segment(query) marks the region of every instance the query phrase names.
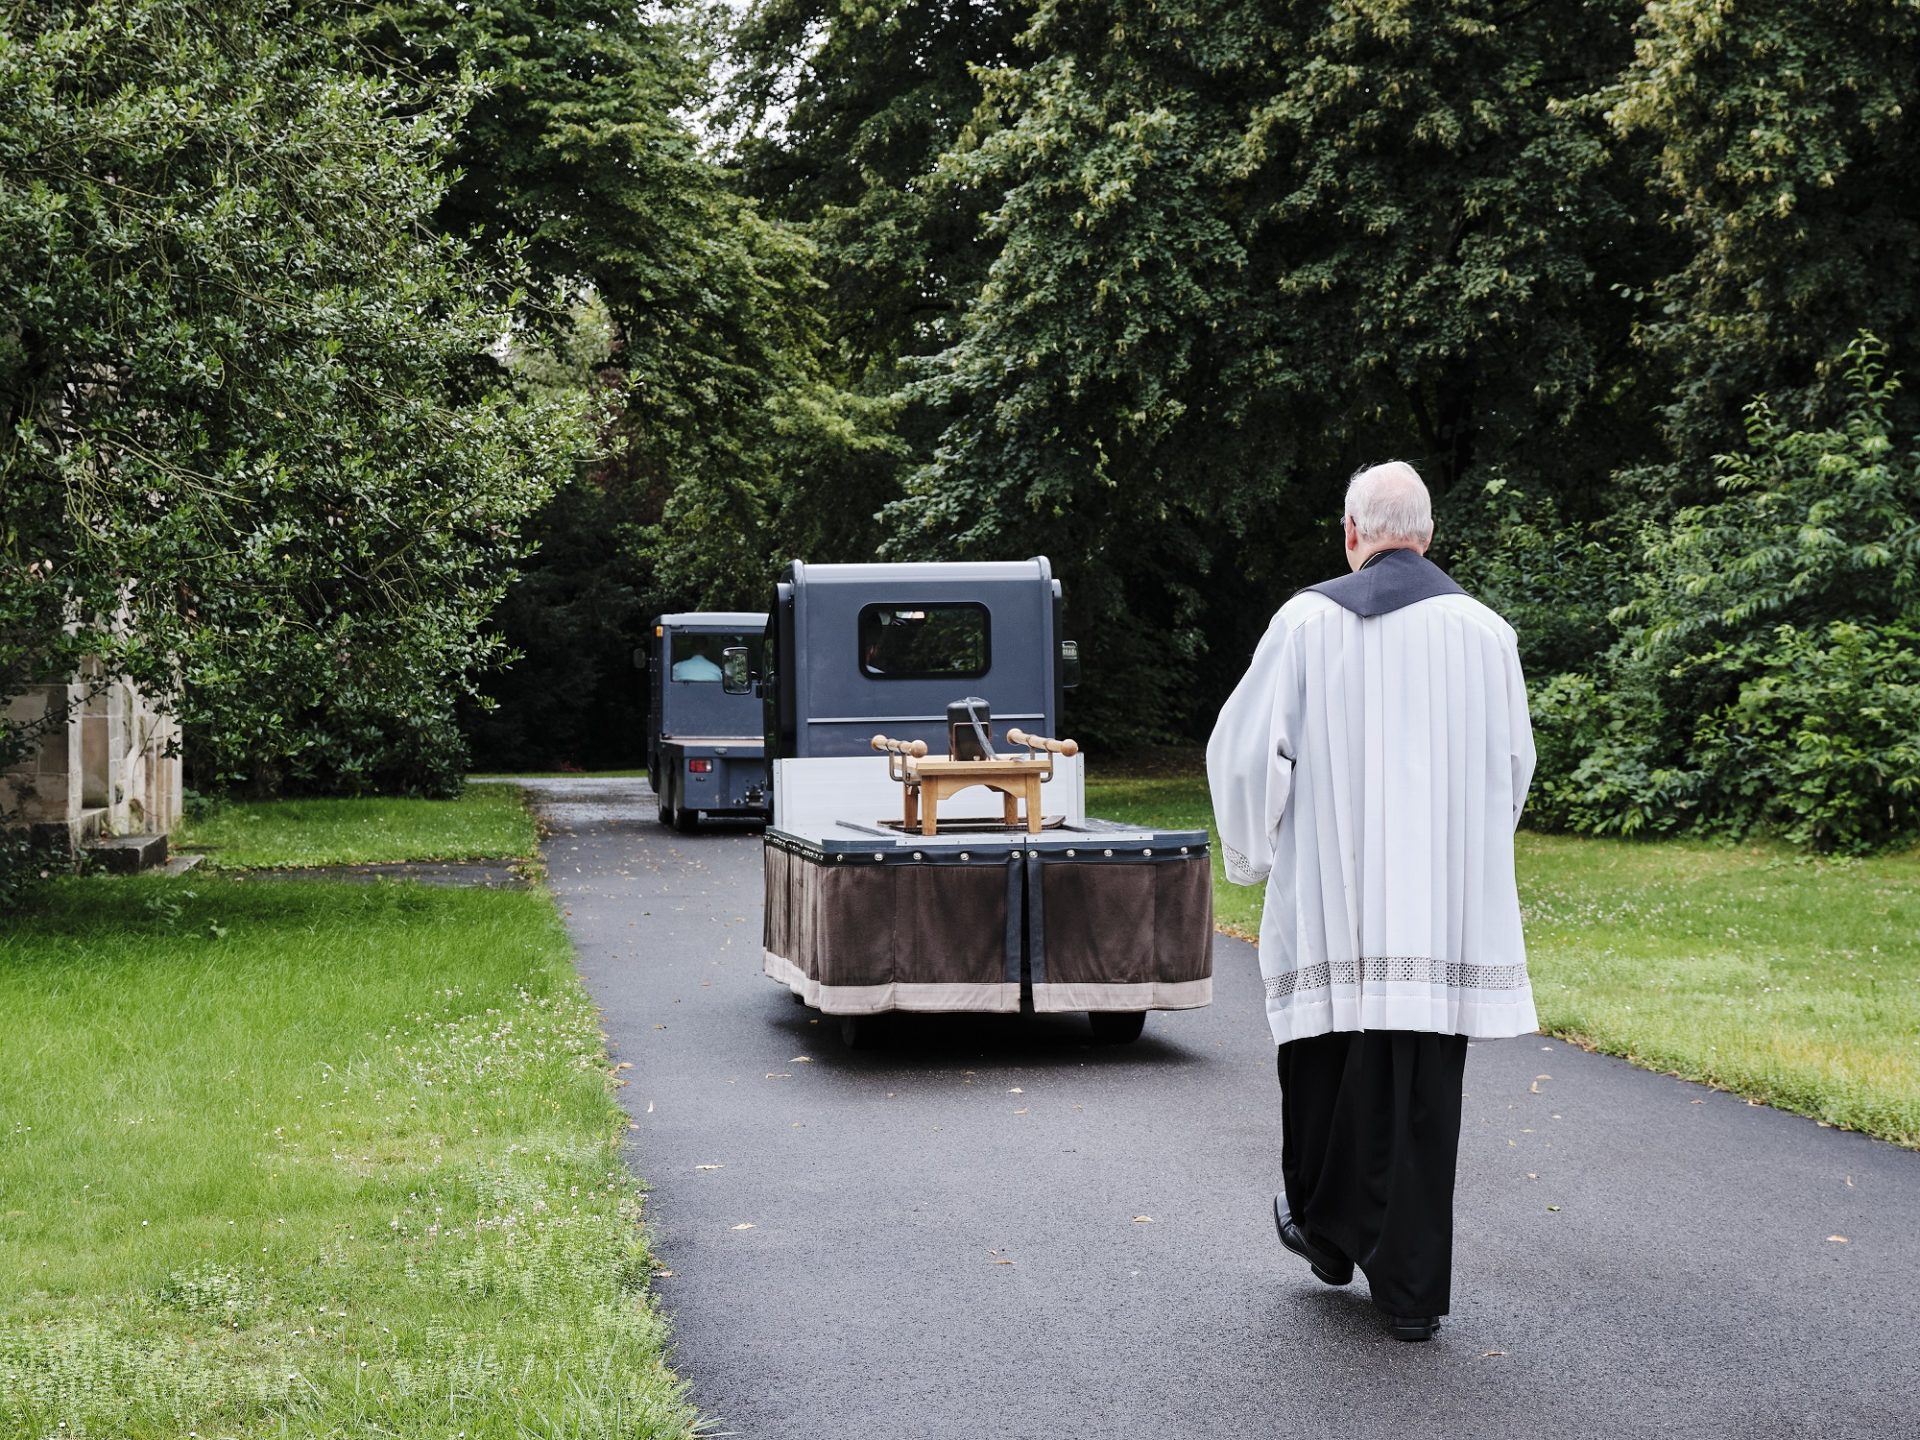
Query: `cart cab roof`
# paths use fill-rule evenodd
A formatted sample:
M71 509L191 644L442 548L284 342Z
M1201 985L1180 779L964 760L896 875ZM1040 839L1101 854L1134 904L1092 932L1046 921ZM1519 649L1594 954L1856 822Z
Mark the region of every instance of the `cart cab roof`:
M848 585L868 587L895 587L916 582L935 582L945 584L990 584L998 582L1028 583L1052 580L1050 561L1044 556L1021 561L993 561L825 564L811 564L796 560L787 567L787 579L802 585Z
M682 630L693 630L697 629L731 631L756 630L764 629L767 618L766 612L683 612L656 616L653 622L654 626Z

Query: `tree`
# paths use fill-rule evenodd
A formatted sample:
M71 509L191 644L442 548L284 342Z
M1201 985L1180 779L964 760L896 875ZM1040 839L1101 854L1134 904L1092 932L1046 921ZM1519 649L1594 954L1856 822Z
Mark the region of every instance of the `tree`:
M1654 438L1601 405L1634 384L1624 301L1612 291L1653 262L1637 244L1636 174L1587 100L1627 58L1624 0L1566 0L1514 9L1474 0L1420 7L1370 0L1339 6L1112 0L1093 6L1042 5L1022 43L1032 62L991 75L975 144L950 162L959 183L1002 196L990 230L999 249L985 285L917 395L954 418L890 515L902 553L1049 553L1102 622L1089 632L1093 698L1109 736L1165 734L1186 724L1203 632L1232 642L1233 630L1206 613L1207 571L1231 570L1221 590L1244 608L1249 575L1269 601L1336 562L1331 532L1346 474L1385 451L1419 462L1443 493L1476 466L1504 463L1545 474L1551 490L1591 509L1611 467Z
M1759 0L1732 6L1708 0L1674 0L1644 7L1633 63L1603 97L1615 131L1657 147L1657 192L1684 253L1652 284L1639 332L1647 353L1670 367L1675 387L1662 406L1668 438L1682 467L1663 479L1682 488L1739 435L1741 409L1756 393L1770 393L1776 408L1803 424L1833 407L1847 389L1845 349L1863 328L1886 337L1895 369L1911 369L1920 295L1920 178L1916 178L1914 96L1920 84L1920 9L1910 4L1855 4L1842 0Z
M959 143L983 98L979 69L1011 63L1014 39L1031 16L1031 0L893 0L852 8L806 0L758 0L736 17L725 40L735 86L721 113L738 137L733 148L743 187L815 246L824 324L824 361L842 384L872 401L871 420L896 442L833 456L794 471L781 540L797 555L818 561L870 556L883 538L878 513L898 493L906 466L929 453L945 417L901 389L913 362L950 344L995 251L980 222L998 197L940 172L943 157Z
M873 445L870 411L824 375L812 247L788 227L762 215L702 151L684 116L704 83L685 31L612 0L517 0L472 7L445 0L390 0L342 21L377 67L396 65L444 78L477 71L487 83L455 141L460 176L438 211L444 229L515 241L536 275L585 287L615 325L612 361L625 390L607 438L621 485L642 507L632 514L661 593L688 603L741 603L768 585L784 497L794 470L858 456Z
M0 393L9 424L3 442L4 683L67 671L86 658L178 697L202 779L251 786L453 788L464 766L451 709L500 648L483 624L520 544L519 529L586 449L578 397L526 392L496 354L539 342L501 303L514 286L512 261L438 234L442 162L471 91L341 73L331 39L293 6L264 0L129 0L110 8L42 0L14 6L0 36Z

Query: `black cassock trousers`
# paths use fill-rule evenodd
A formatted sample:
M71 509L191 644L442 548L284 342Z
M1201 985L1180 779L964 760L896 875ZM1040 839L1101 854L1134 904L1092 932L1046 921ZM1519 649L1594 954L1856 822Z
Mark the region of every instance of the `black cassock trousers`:
M1454 1193L1467 1040L1464 1036L1398 1031L1336 1032L1278 1046L1278 1071L1282 1094L1284 1187L1290 1215L1309 1237L1346 1255L1366 1274L1377 1309L1400 1316L1437 1316L1449 1312Z

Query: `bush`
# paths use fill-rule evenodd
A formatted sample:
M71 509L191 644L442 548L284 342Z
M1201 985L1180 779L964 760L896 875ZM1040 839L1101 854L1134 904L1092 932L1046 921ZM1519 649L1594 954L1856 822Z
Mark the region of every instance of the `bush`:
M1836 621L1815 631L1780 625L1759 673L1745 680L1735 701L1700 719L1694 735L1694 754L1709 784L1704 793L1708 814L1739 830L1760 823L1819 850L1865 851L1919 834L1915 801L1920 791L1920 632L1909 626L1874 627Z
M1680 511L1668 527L1646 530L1632 599L1611 614L1621 636L1591 680L1562 676L1536 695L1543 764L1541 819L1596 834L1701 827L1739 835L1760 826L1819 849L1867 850L1920 836L1920 657L1920 455L1896 452L1886 410L1898 382L1885 374L1883 345L1864 335L1846 353L1852 400L1838 429L1792 431L1761 397L1750 406L1747 450L1715 460L1724 499Z
M1522 487L1497 473L1475 492L1447 497L1437 518L1434 556L1465 589L1503 615L1518 633L1523 666L1530 677L1585 669L1607 650L1614 637L1608 613L1630 597L1629 571L1601 526L1582 524L1566 517L1552 495Z

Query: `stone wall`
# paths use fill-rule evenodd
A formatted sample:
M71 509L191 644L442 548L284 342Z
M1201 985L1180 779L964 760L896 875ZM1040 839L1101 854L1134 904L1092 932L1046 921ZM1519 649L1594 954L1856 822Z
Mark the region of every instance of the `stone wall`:
M23 763L0 773L0 808L33 828L37 840L70 855L99 838L170 834L182 812L178 723L149 704L132 683L84 675L71 682L37 685L13 700L7 714L14 723L45 723L36 749Z

